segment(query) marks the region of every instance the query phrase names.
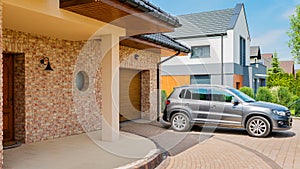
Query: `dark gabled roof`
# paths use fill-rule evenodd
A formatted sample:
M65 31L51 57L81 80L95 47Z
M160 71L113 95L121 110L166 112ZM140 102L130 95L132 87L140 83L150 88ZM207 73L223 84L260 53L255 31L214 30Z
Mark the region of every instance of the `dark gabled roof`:
M177 39L190 37L213 36L217 35L226 34L228 29L229 30L230 30L234 28L236 24L238 17L240 13L244 7L243 4L237 4L235 8L206 12L197 13L177 16L179 20L179 21L182 25L182 27L178 28L175 29L175 32L170 33L166 33L171 37Z
M175 27L179 27L182 25L178 22L180 21L175 17L169 14L162 10L158 7L154 5L146 0L119 0L120 2L125 3L133 7L142 11L142 12L146 12L150 15L161 20L170 24L174 26Z
M250 46L250 56L251 58L258 57L256 58L261 59L261 55L260 48L259 46Z
M185 52L183 53L188 53L190 52L190 48L183 45L175 40L171 38L166 35L159 33L157 34L147 34L132 36L135 38L137 38L148 41L155 44L171 49L175 50L176 51Z

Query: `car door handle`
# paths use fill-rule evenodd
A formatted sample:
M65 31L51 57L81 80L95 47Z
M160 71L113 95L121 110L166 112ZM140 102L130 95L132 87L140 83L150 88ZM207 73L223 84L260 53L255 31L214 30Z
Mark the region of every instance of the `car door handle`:
M214 105L209 108L214 109L216 108L216 105Z
M185 103L182 105L186 106L189 106L189 103Z

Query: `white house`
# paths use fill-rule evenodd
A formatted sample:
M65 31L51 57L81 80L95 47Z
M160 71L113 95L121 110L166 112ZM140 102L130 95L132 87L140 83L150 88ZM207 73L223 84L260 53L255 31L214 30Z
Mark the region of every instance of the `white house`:
M252 68L250 65L250 36L246 16L245 9L243 4L237 4L235 8L206 12L183 15L178 16L179 20L183 27L175 28L175 32L169 33L167 35L182 43L192 48L192 53L186 56L175 57L162 65L162 89L166 90L168 94L172 89L175 86L190 84L199 84L203 83L208 84L214 84L225 85L237 88L244 86L253 86L252 72Z

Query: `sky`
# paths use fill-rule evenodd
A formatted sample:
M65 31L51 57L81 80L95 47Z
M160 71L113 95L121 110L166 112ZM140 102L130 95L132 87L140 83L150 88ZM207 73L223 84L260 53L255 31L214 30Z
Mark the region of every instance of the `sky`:
M260 46L262 53L273 53L276 51L280 60L292 60L293 58L290 52L291 51L287 44L290 37L285 33L289 31L290 23L289 17L294 13L296 5L299 4L300 6L300 0L150 0L148 1L159 7L165 11L175 16L178 15L202 12L224 9L230 8L234 8L237 3L244 3L246 14L248 24L251 38L251 46Z

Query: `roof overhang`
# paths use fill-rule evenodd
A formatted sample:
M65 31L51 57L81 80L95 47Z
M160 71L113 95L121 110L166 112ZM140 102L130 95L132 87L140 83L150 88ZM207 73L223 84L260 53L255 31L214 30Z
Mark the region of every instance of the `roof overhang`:
M143 0L60 0L60 8L85 16L101 21L115 25L119 27L125 28L127 32L127 36L150 33L167 32L174 31L174 28L181 26L176 18L164 12L157 7L154 6L148 2Z
M266 74L255 74L256 78L257 77L265 78L269 76Z
M155 43L150 42L146 40L134 37L125 37L121 39L120 42L121 45L130 47L135 48L141 50L145 50L150 51L156 53L161 53L161 57L166 56L172 55L178 52L178 50L172 49L168 47L163 46ZM185 52L180 52L179 56L184 56L188 54Z
M35 35L40 35L62 39L68 40L77 41L87 40L95 36L99 36L107 34L113 34L121 36L125 36L125 29L112 25L87 17L71 12L65 10L59 9L59 0L32 0L28 1L22 0L3 0L3 28L8 29L29 33Z

